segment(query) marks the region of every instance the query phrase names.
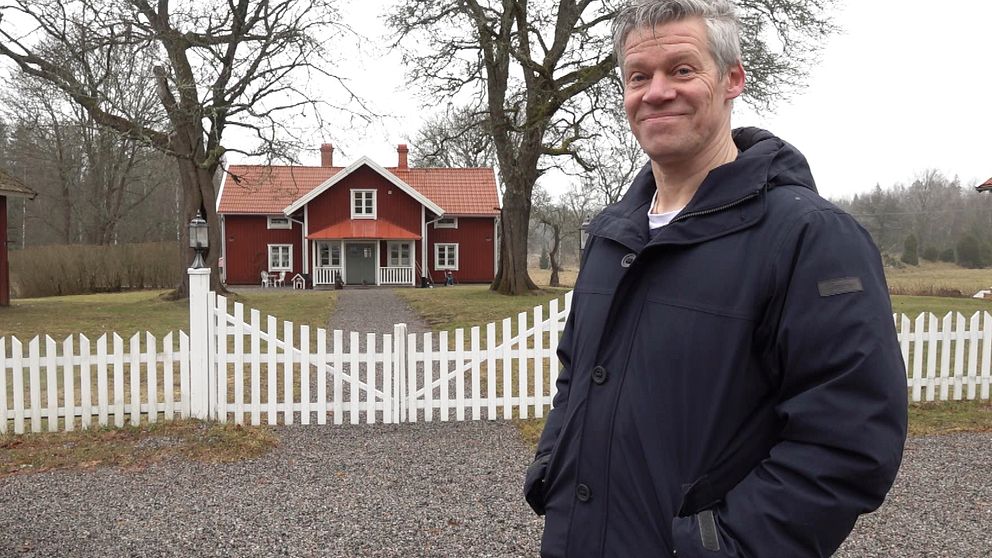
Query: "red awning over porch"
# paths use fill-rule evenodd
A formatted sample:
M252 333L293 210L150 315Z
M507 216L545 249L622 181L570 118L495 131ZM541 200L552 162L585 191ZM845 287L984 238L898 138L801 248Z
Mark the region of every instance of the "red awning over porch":
M332 225L308 235L309 240L364 239L407 240L414 240L421 239L420 235L388 222L373 220L350 220Z

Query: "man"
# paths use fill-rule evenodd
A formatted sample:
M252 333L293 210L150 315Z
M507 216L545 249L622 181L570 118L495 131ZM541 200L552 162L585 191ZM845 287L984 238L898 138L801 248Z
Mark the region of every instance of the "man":
M622 199L591 221L584 261L558 354L563 364L557 394L524 487L528 503L546 518L542 557L826 557L837 549L862 513L877 509L891 485L901 460L906 431L906 383L879 254L865 231L849 216L818 196L806 160L795 148L762 129L730 130L731 102L742 93L746 80L739 53L739 24L727 0L638 0L621 10L614 23L615 48L625 87L624 102L632 131L651 160Z

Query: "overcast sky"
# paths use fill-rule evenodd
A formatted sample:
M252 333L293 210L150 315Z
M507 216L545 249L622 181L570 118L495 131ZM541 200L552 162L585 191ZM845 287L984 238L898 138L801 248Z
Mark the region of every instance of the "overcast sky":
M916 173L935 167L949 176L959 176L964 185L974 185L992 176L992 71L988 71L992 52L992 2L981 0L947 0L937 3L900 0L850 0L835 17L844 32L831 38L811 76L807 88L769 114L758 116L739 103L733 125L755 125L767 128L806 153L823 196L847 197L880 184L910 183ZM367 131L363 139L334 140L342 146L340 162L345 163L365 154L385 165L395 165L395 145L415 136L423 113L415 92L404 84L404 72L396 54L388 55L365 43L372 56L353 84L381 110L399 116ZM373 39L386 31L379 17L390 0L369 0L347 3L346 16Z
M836 199L872 189L877 182L886 188L898 183L908 184L924 169L935 168L969 186L992 177L992 23L992 0L944 0L936 3L913 0L848 0L834 17L843 32L831 38L823 52L820 63L810 70L808 87L775 108L775 112L759 116L739 102L733 124L763 126L796 146L807 155L822 195ZM353 55L355 41L327 41L346 56L338 71L349 78L352 87L380 113L392 115L359 132L328 126L315 139L312 153L302 159L315 165L318 160L317 143L330 140L337 146L335 163L346 164L366 154L384 166L396 165L396 144L410 141L434 106L443 106L445 100L433 100L425 110L423 96L407 85L399 53L387 51L390 38L382 17L394 0L341 0L343 18L364 35L360 55ZM565 179L559 176L547 182L552 192L562 188Z

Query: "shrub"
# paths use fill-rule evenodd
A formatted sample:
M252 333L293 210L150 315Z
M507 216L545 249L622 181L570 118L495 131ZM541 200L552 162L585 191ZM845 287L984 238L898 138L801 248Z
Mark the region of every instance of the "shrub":
M939 258L940 262L948 262L952 263L956 261L956 256L954 248L949 247L940 253Z
M927 246L924 250L921 256L925 261L934 262L938 261L940 255L940 251L934 246Z
M915 266L919 264L917 238L911 233L905 240L903 253L901 259L906 264Z
M178 266L178 245L173 242L104 246L82 245L55 245L35 247L10 252L10 267L12 295L21 298L67 295L149 288L171 288L179 283L181 271Z
M984 267L988 264L985 255L986 251L979 240L973 235L967 234L960 238L957 244L957 263L963 267L975 269Z

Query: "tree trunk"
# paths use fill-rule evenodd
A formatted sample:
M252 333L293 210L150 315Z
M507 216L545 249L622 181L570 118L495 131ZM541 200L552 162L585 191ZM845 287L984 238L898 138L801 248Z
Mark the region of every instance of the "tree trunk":
M552 248L549 254L549 258L551 267L551 272L549 286L554 287L560 287L559 271L560 269L559 258L559 254L561 230L560 224L552 224L553 238Z
M195 257L195 250L189 247L189 230L187 225L199 211L208 224L208 235L209 247L204 256L204 265L211 269L210 282L210 289L220 294L224 294L228 292L225 286L221 283L218 265L219 259L222 252L219 219L216 209L216 196L212 172L201 168L188 159L177 159L183 192L183 213L185 220L180 228L179 249L181 269L185 270L170 298L178 299L187 298L189 294L188 275L185 271L192 263Z
M502 294L513 295L524 294L539 288L531 279L527 271L527 233L530 215L530 202L529 195L525 198L516 190L507 185L501 219L502 241L500 245L500 258L498 270L490 289Z

